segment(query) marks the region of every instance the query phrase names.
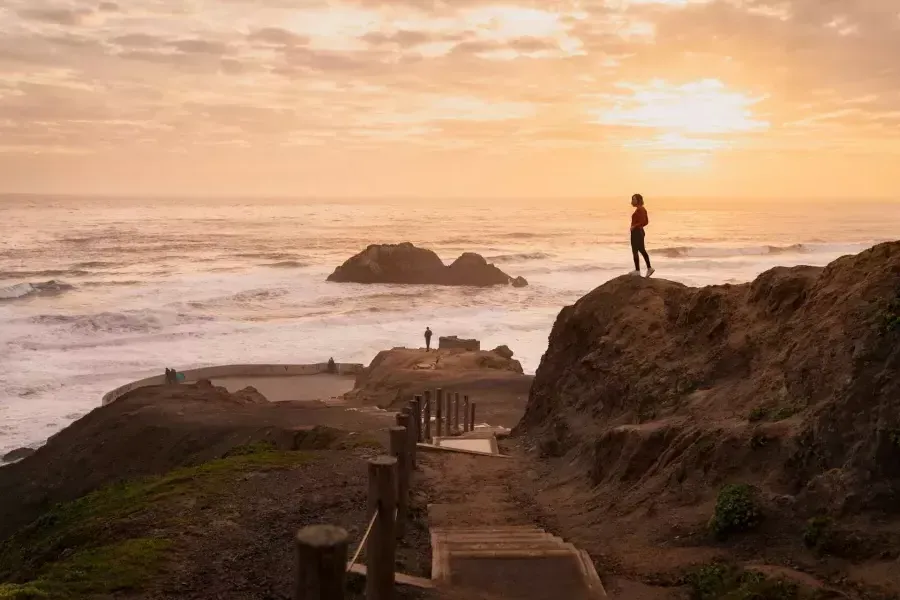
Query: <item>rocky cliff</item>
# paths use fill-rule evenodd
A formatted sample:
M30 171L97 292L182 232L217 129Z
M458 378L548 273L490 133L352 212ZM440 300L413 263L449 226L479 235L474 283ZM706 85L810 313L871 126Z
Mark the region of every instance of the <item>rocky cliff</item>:
M639 526L654 521L651 537L657 545L665 528L647 515L679 520L678 528L704 528L710 512L681 510L686 506L710 506L725 483L745 484L759 494L760 511L775 521L782 519L781 536L813 517L841 519L864 514L891 515L878 526L878 542L872 528L853 552L897 559L900 548L900 243L881 244L859 255L841 258L827 267L775 268L749 284L694 288L666 281L624 277L599 287L558 314L532 388L524 417L515 433L554 465L576 465L566 476L578 479L585 494L578 502L590 514L642 515Z
M409 242L400 244L370 245L363 251L347 260L326 279L332 282L397 284L422 284L487 287L497 285L514 285L519 288L528 284L521 276L514 279L476 253L464 253L449 266L445 265L433 251L415 246Z

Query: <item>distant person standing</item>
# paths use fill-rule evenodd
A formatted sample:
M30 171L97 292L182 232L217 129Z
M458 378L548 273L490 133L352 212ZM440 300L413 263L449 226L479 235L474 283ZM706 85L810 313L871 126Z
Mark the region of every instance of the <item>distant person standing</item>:
M649 225L649 219L647 211L644 205L644 200L641 194L634 194L631 199L631 203L635 210L632 217L630 236L635 268L631 275L641 276L640 263L640 256L643 256L645 262L647 267L647 277L652 276L655 272L651 265L650 258L645 246L645 227Z
M424 334L426 345L426 351L430 351L430 346L432 335L433 335L431 329L430 331L430 327L426 327L425 333Z

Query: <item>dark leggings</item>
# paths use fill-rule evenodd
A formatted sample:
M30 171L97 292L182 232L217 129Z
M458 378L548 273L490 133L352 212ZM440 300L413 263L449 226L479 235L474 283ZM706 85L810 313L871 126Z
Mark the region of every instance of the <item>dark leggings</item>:
M648 254L645 247L645 233L643 228L636 228L631 230L631 243L635 267L636 272L640 270L640 262L639 257L643 256L648 269L652 269L649 255Z

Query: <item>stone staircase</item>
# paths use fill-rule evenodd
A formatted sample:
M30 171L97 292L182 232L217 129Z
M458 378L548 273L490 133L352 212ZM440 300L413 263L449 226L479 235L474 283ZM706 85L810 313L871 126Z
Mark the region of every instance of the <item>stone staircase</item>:
M607 597L590 557L585 552L537 527L526 525L486 526L470 528L449 528L433 527L431 531L432 553L432 578L437 586L459 590L473 590L507 600L599 600Z

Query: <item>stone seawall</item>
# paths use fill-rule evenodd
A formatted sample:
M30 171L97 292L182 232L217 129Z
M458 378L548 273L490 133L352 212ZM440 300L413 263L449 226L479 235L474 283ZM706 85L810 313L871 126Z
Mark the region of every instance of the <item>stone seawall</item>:
M200 368L182 371L187 381L196 381L202 379L212 379L228 377L278 377L307 376L328 373L328 363L323 363L302 365L225 365ZM105 394L102 399L102 405L106 405L116 400L125 394L137 388L165 384L165 374L155 376L135 381L119 387ZM354 376L364 368L363 364L347 363L336 363L337 374L341 375Z

